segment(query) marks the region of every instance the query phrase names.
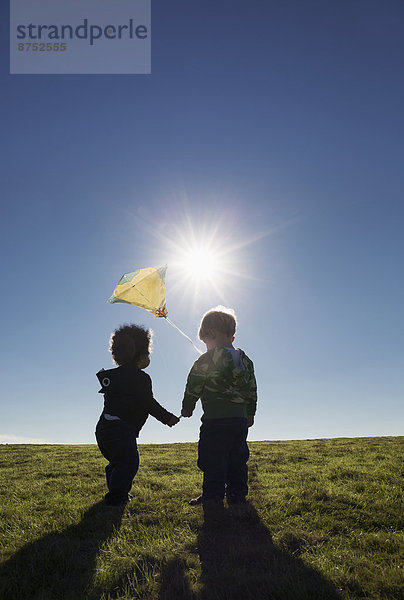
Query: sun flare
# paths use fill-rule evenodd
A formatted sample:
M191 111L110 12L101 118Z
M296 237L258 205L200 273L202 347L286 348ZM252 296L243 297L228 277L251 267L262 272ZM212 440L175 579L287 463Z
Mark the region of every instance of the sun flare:
M224 300L226 285L228 282L228 260L226 260L225 252L219 243L214 240L203 240L193 239L177 246L171 261L176 282L178 289L184 291L189 296L190 292L194 299L208 296L212 294L217 297L220 302Z
M200 248L195 248L190 250L188 255L184 256L182 261L183 267L190 277L197 279L211 278L218 272L220 265L220 261L218 257L215 253L208 249L202 247Z
M224 209L210 204L203 200L189 208L190 204L185 197L184 204L175 210L160 214L160 221L157 226L154 218L149 221L147 230L159 243L156 247L156 264L168 263L169 267L170 295L178 301L191 308L200 305L232 304L243 292L246 286L243 282L256 278L251 267L251 252L246 249L268 233L255 233L248 238L237 221L237 212Z

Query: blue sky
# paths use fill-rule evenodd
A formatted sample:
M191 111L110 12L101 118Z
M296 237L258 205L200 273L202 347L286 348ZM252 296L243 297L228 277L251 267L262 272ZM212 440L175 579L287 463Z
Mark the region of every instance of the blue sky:
M403 432L404 347L403 201L404 5L395 0L281 1L152 1L152 75L9 76L8 11L1 5L1 135L2 374L0 442L36 440L63 443L94 443L94 427L102 407L95 372L112 365L107 343L112 330L123 322L138 322L154 329L154 351L149 369L156 398L171 411L179 413L186 376L197 355L191 344L161 319L132 306L106 303L122 273L137 268L168 263L166 295L169 317L195 340L200 318L207 309L220 303L234 307L238 317L237 343L255 362L260 404L250 440L296 439L351 436L399 435ZM222 270L212 282L184 277L177 264L179 256L209 242L212 252L222 258ZM171 430L150 418L141 433L140 443L195 441L198 436L200 410Z

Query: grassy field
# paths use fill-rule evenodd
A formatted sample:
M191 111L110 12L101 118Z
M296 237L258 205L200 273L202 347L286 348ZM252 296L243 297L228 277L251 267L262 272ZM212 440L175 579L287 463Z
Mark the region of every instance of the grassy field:
M402 562L403 550L403 437L250 443L250 505L237 512L226 511L219 519L212 519L199 507L188 507L187 500L200 492L201 476L196 467L196 444L150 445L140 446L141 466L132 491L134 498L123 510L103 507L105 461L94 446L58 446L24 445L0 446L1 478L0 498L1 534L0 600L116 600L121 599L200 600L245 599L264 600L404 599Z

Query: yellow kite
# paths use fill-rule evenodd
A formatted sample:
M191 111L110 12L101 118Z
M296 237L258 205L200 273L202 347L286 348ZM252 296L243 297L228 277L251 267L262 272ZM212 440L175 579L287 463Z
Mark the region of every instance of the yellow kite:
M159 268L149 267L124 274L116 286L108 302L113 303L119 302L131 304L147 310L151 312L158 317L165 317L167 313L165 302L165 276L167 265Z
M187 338L198 352L202 354L201 350L194 344L190 337L183 332L180 328L168 319L165 301L165 277L167 264L159 268L151 267L140 269L124 274L119 281L108 301L110 303L118 303L116 302L131 304L152 312L157 317L162 317L176 329L186 338Z

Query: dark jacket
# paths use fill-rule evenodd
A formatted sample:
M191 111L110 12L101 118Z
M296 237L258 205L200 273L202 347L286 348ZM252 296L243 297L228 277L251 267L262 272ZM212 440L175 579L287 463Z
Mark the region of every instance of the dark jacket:
M112 369L99 371L96 375L102 387L98 392L104 394L104 413L119 417L133 427L137 437L149 414L166 425L174 415L162 407L153 397L151 379L149 375L133 364L128 364Z

